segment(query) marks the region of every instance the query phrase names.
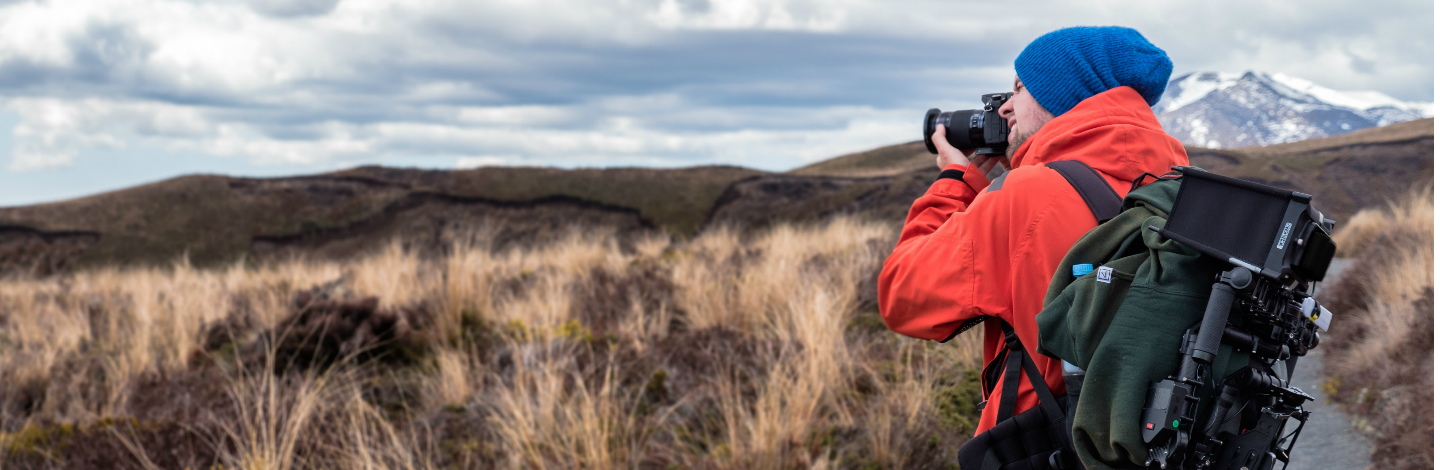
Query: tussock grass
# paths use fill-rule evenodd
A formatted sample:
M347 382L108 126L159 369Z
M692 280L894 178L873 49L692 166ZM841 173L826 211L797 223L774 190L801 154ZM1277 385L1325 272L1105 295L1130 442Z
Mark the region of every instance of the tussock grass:
M1381 209L1360 210L1335 236L1340 255L1356 259L1343 277L1322 294L1322 300L1335 314L1332 329L1326 337L1327 394L1353 414L1358 427L1376 436L1376 445L1372 458L1377 469L1433 468L1433 405L1434 233L1434 203L1431 189L1426 187Z
M954 452L973 431L980 350L978 334L943 345L906 339L885 331L868 290L896 235L890 225L843 217L807 225L781 225L755 234L720 228L681 242L659 232L620 244L614 234L576 231L556 242L524 249L495 250L491 235L478 231L437 256L418 254L397 243L350 263L296 260L257 267L242 264L202 271L182 262L166 268L99 269L43 279L16 279L0 284L0 468L186 468L275 469L342 468L951 468Z

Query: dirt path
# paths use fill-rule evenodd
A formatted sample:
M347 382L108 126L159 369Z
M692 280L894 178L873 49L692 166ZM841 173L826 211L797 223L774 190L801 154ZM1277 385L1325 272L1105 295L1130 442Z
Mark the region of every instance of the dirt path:
M1320 400L1305 406L1312 414L1293 451L1290 469L1299 470L1356 470L1363 469L1370 465L1370 456L1373 446L1371 440L1354 431L1350 425L1350 418L1332 404L1324 402L1323 393L1320 386L1324 378L1322 371L1323 355L1325 351L1325 339L1322 335L1321 346L1308 354L1298 362L1292 383ZM1322 290L1326 284L1332 285L1350 263L1350 259L1337 259L1332 264L1325 283L1321 283ZM1336 321L1345 321L1337 316Z

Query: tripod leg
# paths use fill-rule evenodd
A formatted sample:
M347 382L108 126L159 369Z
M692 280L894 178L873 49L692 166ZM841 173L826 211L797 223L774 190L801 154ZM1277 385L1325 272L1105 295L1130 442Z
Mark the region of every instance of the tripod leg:
M1236 290L1248 287L1253 279L1250 272L1243 268L1236 268L1221 275L1220 282L1213 283L1211 294L1202 320L1198 338L1191 356L1196 360L1205 364L1213 363L1219 347L1234 300Z

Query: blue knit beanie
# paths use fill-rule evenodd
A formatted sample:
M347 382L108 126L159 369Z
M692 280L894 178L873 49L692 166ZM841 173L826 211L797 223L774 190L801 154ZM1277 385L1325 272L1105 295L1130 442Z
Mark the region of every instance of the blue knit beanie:
M1017 75L1025 87L1045 109L1058 116L1068 111L1082 100L1119 86L1128 86L1134 89L1153 107L1160 99L1167 85L1172 69L1172 63L1165 52L1149 42L1135 29L1108 25L1108 27L1073 27L1053 31L1031 42L1016 59L1014 64Z

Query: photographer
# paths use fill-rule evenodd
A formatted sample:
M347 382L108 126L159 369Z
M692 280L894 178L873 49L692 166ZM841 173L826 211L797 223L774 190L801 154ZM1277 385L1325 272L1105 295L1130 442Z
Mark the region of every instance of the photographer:
M1133 29L1120 27L1075 27L1054 31L1031 42L1015 60L1014 96L998 110L1010 127L1005 155L969 159L970 154L947 143L942 125L932 137L938 152L939 179L911 207L897 246L880 273L878 291L881 313L890 329L907 336L944 342L977 323L985 323L984 356L988 364L1007 349L999 320L1011 326L1053 393L1059 397L1065 390L1060 361L1034 353L1037 342L1036 314L1040 311L1052 276L1073 243L1098 224L1089 207L1064 176L1044 164L1062 160L1079 161L1094 169L1121 198L1141 176L1166 174L1173 165L1189 165L1182 143L1164 133L1151 108L1163 94L1173 66L1167 55ZM994 387L986 399L977 435L996 425L997 417L1018 414L1036 405L1039 399L1028 380L1020 380L1014 409L1001 411L1000 387ZM997 163L1010 170L991 182L985 176Z

